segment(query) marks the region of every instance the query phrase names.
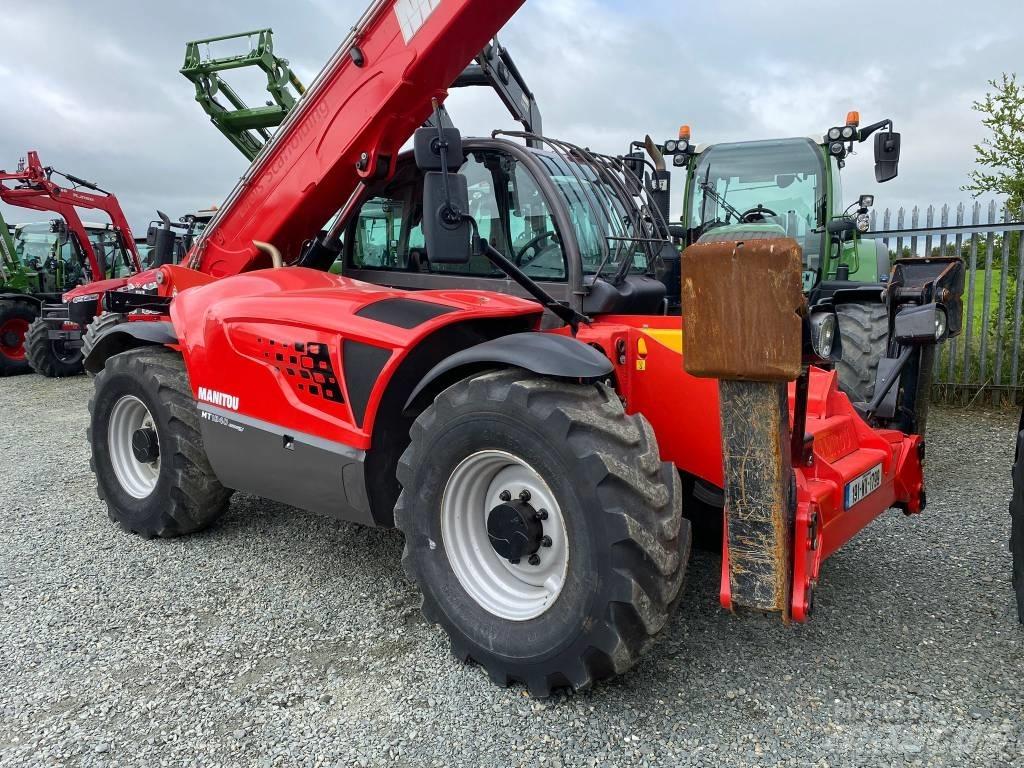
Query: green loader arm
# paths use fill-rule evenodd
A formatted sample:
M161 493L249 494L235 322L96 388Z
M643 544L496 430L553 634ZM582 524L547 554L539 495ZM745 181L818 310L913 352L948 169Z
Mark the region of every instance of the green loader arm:
M305 88L291 69L287 60L276 56L273 51L272 29L263 29L244 33L208 38L187 43L184 64L180 72L195 85L195 97L216 127L252 162L271 135L270 130L281 123ZM224 79L222 73L241 68L259 68L267 77L266 90L271 98L264 106L250 107ZM250 47L247 53L215 57L212 52L212 45L245 39Z

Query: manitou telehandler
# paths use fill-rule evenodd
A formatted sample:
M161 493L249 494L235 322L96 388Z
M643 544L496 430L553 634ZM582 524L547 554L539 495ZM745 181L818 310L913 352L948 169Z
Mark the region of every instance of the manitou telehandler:
M142 270L133 236L116 197L90 182L42 165L36 151L30 151L15 172L0 171L0 202L28 209L55 213L62 217L54 223L60 244L70 241L79 269L70 269L62 257L43 269L56 273L59 292L67 291L75 285L88 289L77 293L72 301L66 302L44 289L38 295L40 302L20 301L17 331L21 332L21 357L38 373L51 377L76 375L82 372L82 331L97 314L99 297L108 286L120 285L118 280ZM79 208L103 211L111 219L111 225L102 238L92 237L78 214ZM9 337L13 358L18 359L19 340L13 332ZM55 174L64 177L73 186L63 187L52 180ZM35 316L22 331L21 324L28 320L29 310Z
M676 253L666 222L628 161L523 131L466 140L442 118L440 103L468 60L514 14L520 0L380 0L372 5L266 145L181 265L163 267L103 296L106 318L85 363L96 374L88 437L98 489L114 522L145 537L182 535L209 526L223 514L233 491L241 490L334 517L403 530L405 570L422 590L424 614L446 630L456 656L481 663L499 685L521 680L537 696L562 687L580 689L630 668L666 624L679 599L689 553L689 526L682 516L682 478L695 476L722 490L726 505L721 600L726 608L776 612L786 620L806 620L821 562L876 517L893 506L913 515L924 508L922 437L901 431L879 398L855 405L838 389L833 364L842 351L832 304L809 304L801 291L801 247L789 237L694 244L683 255L682 316L667 314L664 258ZM926 259L897 263L887 285L893 389L912 408L922 353L959 331L963 266L957 259ZM327 271L340 257L345 275ZM369 249L365 232L383 235ZM363 226L384 216L388 227Z

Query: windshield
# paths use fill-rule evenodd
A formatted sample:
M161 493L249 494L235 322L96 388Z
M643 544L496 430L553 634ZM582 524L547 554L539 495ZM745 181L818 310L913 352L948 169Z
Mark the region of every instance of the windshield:
M813 230L822 226L825 195L824 163L819 149L810 139L786 139L715 145L702 153L691 182L689 219L691 228L699 228L701 232L716 226L736 224L744 213L757 208L768 209L759 217L754 217L755 223L778 225L788 236L803 240Z
M581 165L562 156L538 154L538 158L548 171L552 181L564 199L578 241L584 275L612 275L624 268L642 273L647 270L647 256L644 247L644 233L637 231L638 212L626 206L614 187L599 176L593 168Z
M58 235L52 231L49 221L17 226L15 234L15 257L21 264L35 269L40 267L53 269L58 258L63 262L65 270L80 271L85 276L89 276L90 266L73 245L70 236L58 247ZM95 252L106 267L107 277L121 277L132 273L130 257L121 244L118 234L112 230L88 228L89 240Z

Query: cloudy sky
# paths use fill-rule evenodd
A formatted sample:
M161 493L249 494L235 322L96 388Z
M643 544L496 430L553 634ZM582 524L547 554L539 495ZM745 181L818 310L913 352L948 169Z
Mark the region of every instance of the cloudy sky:
M1024 76L1020 44L1024 5L1020 0L871 0L840 5L798 0L722 0L700 3L678 0L532 0L521 9L500 35L540 100L547 133L615 153L647 132L660 139L674 135L680 123L691 123L695 141L720 141L816 134L842 121L849 109L859 109L864 123L890 116L903 136L900 177L875 190L869 146L850 159L844 185L849 200L862 192L876 192L878 206L956 202L970 198L958 189L973 166L973 145L985 134L970 104L984 94L989 79L1016 68ZM288 58L304 82L311 81L366 5L367 0L177 0L0 0L5 41L0 50L0 86L6 104L0 135L0 167L13 168L27 149L38 149L44 163L94 181L117 193L138 235L158 207L175 216L222 200L247 165L242 156L212 127L194 100L191 84L178 74L186 40L270 26L274 29L276 52ZM467 135L513 126L495 96L481 92L454 93L447 106ZM9 222L26 220L26 211L1 208Z

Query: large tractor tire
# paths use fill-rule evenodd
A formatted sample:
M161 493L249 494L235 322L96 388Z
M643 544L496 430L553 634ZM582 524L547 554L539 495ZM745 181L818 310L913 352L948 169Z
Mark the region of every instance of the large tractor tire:
M849 303L836 305L842 346L842 360L835 364L839 375L839 387L855 402L870 402L874 393L874 388L879 361L885 355L888 331L888 318L886 306L879 303Z
M109 517L127 531L149 538L180 536L211 526L227 510L231 491L223 487L213 473L205 453L199 427L199 414L191 393L184 365L179 355L162 347L143 347L112 356L94 380L94 395L89 404L91 420L87 435L91 450L90 465L96 477L98 495L107 505Z
M82 355L83 363L89 356L98 338L110 328L126 321L125 315L118 313L109 313L105 312L94 319L87 327L82 338Z
M0 376L17 375L32 372L25 350L25 337L31 325L37 317L37 312L26 302L5 300L0 302Z
M519 368L485 373L453 384L418 417L411 431L411 443L399 462L398 477L403 489L395 509L396 524L405 535L404 565L410 578L420 585L424 616L447 631L455 657L480 663L498 685L524 682L534 696L547 696L555 688L581 689L631 668L667 623L680 597L690 549L689 523L682 518L680 477L672 464L661 462L652 428L642 416L627 416L615 392L601 384L587 386L534 377Z
M1017 433L1016 453L1012 471L1012 494L1009 509L1011 520L1011 530L1009 545L1013 560L1012 583L1015 590L1019 622L1024 623L1024 429Z
M37 373L50 378L62 378L78 375L83 372L83 356L81 347L68 347L64 341L50 339L48 335L49 327L46 318L39 317L31 324L25 336L25 348L27 357L32 369Z

